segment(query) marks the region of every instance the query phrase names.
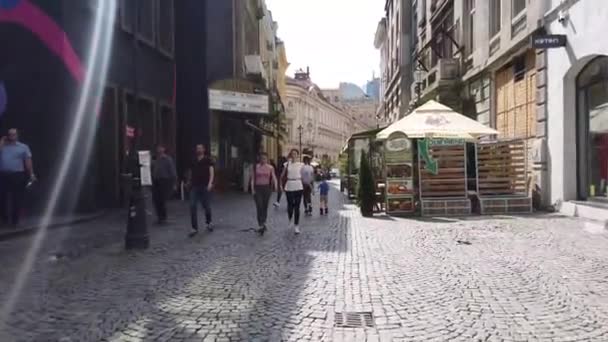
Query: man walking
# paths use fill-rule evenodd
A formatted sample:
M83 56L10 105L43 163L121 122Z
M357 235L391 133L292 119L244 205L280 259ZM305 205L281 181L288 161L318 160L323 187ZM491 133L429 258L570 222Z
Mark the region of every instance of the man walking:
M0 214L4 222L17 226L19 222L22 206L23 199L28 182L34 182L36 179L33 169L32 154L30 149L27 145L20 142L17 129L13 128L8 131L8 137L2 137L0 141ZM11 209L9 218L9 211L7 207L7 198L10 198Z
M314 187L314 168L310 164L312 159L307 155L304 159L304 165L301 170L301 175L303 186L304 191L303 193L304 201L305 215L312 216L312 194Z
M192 230L190 238L197 234L199 229L198 222L197 206L200 201L205 213L206 223L208 231L213 231L212 220L212 214L210 204L210 198L214 180L214 166L212 161L206 154L206 147L199 143L196 147L196 159L194 161L187 177L187 182L190 186L190 206Z
M157 148L157 157L153 165L152 175L153 183L153 199L158 219L158 223L161 224L166 223L167 217L167 213L166 202L170 196L175 184L176 179L177 177L175 164L172 158L167 154L165 145L159 145Z

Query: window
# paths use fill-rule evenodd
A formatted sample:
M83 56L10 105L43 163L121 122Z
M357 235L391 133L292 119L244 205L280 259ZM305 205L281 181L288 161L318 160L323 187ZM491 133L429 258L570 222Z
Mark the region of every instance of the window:
M135 2L126 0L120 0L120 17L121 23L123 30L128 32L132 32L133 27L134 15L135 5L134 7Z
M466 44L468 45L468 51L469 55L473 54L475 47L475 20L476 4L476 0L467 0L467 6L466 10L468 13L468 25L469 23L468 31L467 40Z
M137 24L138 30L138 35L145 41L153 45L155 41L155 5L156 1L146 0L137 0L138 12L138 20Z
M491 38L495 36L500 32L501 28L501 10L502 0L490 0L490 14L489 18L490 22L490 36Z
M174 0L158 0L158 45L160 49L169 54L172 55L174 50Z
M526 0L512 0L512 18L515 18L522 12L526 9Z

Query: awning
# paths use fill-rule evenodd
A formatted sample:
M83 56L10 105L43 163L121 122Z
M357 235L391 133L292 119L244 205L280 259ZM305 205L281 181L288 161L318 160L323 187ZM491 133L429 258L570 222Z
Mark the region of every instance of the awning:
M410 115L409 115L394 123L377 134L377 139L387 139L393 132L401 132L405 134L410 138L454 138L463 139L471 141L476 139L481 136L499 134L497 131L465 116L454 111L448 107L432 100L414 110Z

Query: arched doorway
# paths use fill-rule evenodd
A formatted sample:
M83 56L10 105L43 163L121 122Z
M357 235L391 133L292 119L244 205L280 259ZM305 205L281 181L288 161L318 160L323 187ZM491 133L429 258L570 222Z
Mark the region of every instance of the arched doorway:
M608 56L601 56L593 59L581 70L576 79L577 109L577 137L578 171L578 198L585 200L590 199L608 201L608 65Z

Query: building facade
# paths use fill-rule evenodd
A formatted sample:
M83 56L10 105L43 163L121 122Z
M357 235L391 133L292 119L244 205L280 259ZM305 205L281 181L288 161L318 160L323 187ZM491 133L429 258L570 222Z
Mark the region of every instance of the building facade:
M608 47L597 38L603 37L608 27L608 23L605 19L608 14L608 6L602 2L584 1L561 1L551 0L545 15L544 22L547 33L566 35L566 46L548 49L538 63L541 67L546 68L550 76L539 81L546 86L539 94L543 99L544 114L549 114L546 122L547 150L543 155L550 169L550 202L558 204L564 202L576 200L602 201L607 197L606 186L608 177L606 151L607 151L608 115Z
M416 12L416 1L400 0L387 0L384 7L385 11L385 16L379 23L375 34L374 45L380 52L380 72L381 72L379 89L380 97L377 113L381 121L388 123L394 122L406 115L410 109L411 94L410 90L413 79L412 69L414 65L411 51L416 36L413 30L412 20Z
M2 115L2 130L12 127L20 128L22 140L30 145L34 155L34 163L39 180L27 211L36 212L49 202L51 190L61 175L70 180L70 185L56 200L64 211L86 211L119 206L124 192L120 175L125 171L125 150L150 150L158 143L165 143L175 153L175 57L174 30L175 14L172 0L147 2L121 1L70 1L33 0L0 2L0 38L11 49L4 49L0 55L0 80L5 88L8 100L6 110ZM65 160L69 145L68 137L73 133L77 134L78 145L72 146L78 158ZM98 100L81 101L86 94L92 95ZM67 175L58 172L68 162ZM85 112L99 114L78 116L84 107ZM101 22L102 29L94 30L95 22ZM99 70L107 68L107 75L98 74ZM39 18L36 23L28 22L32 18ZM98 51L112 51L105 56ZM76 129L77 121L85 125ZM99 45L90 44L98 38ZM94 32L100 36L93 38Z
M327 159L335 164L346 141L357 127L354 125L352 117L339 107L334 105L326 99L326 95L311 81L309 72L300 71L296 73L296 77L287 79L286 113L288 142L286 146L286 150L301 149L304 154L312 155L317 160Z

